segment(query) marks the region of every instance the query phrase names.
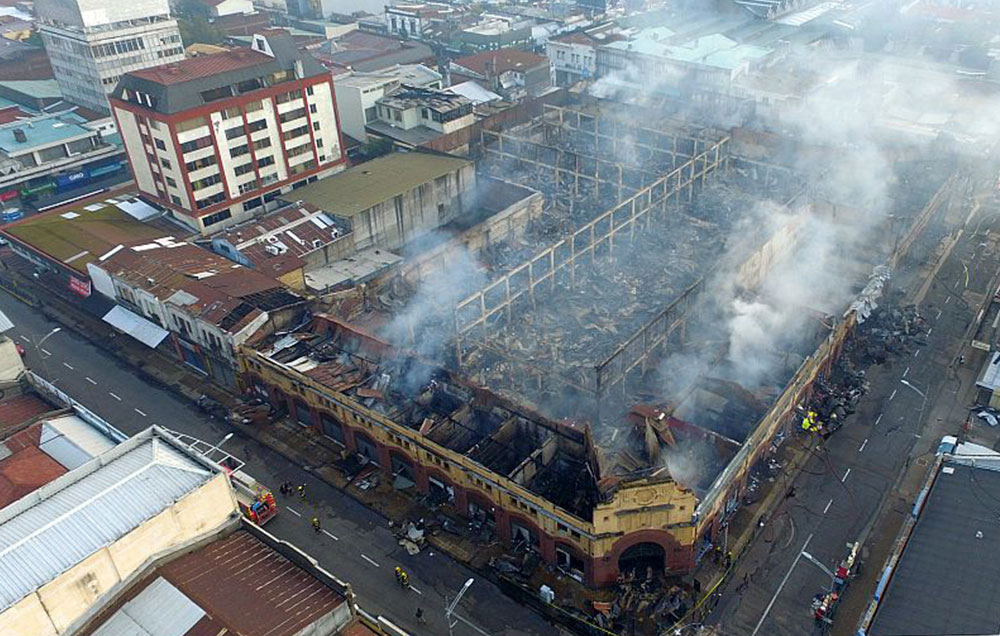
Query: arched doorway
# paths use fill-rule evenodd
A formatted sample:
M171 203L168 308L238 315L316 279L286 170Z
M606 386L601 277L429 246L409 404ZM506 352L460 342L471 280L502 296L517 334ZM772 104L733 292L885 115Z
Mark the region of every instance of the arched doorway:
M665 565L665 550L660 544L649 542L642 542L634 545L625 550L618 559L619 572L623 574L633 572L640 576L645 577L648 568L652 568L654 575L663 572Z

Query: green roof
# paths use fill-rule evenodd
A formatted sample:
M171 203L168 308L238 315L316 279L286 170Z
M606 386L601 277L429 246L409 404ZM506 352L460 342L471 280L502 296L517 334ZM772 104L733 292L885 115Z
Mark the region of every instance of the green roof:
M136 220L114 205L105 203L94 203L69 210L63 209L31 216L3 227L2 231L22 243L78 271L87 273L87 265L120 244L148 241L166 236L166 231ZM88 212L87 207L95 208Z
M470 164L470 160L454 157L415 152L411 153L395 153L360 164L342 173L325 178L293 191L286 197L302 200L328 212L349 218L394 197Z
M25 94L37 99L56 98L61 98L62 96L57 83L55 79L46 79L44 80L14 80L0 81L0 86Z

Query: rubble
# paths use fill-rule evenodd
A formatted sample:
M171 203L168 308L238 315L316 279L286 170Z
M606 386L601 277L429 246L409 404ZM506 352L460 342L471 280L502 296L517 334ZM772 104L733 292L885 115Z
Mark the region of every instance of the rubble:
M910 352L916 346L926 345L927 327L925 319L919 313L915 305L899 305L904 293L902 290L893 290L887 294L882 306L873 309L864 323L860 324L851 345L858 350L858 364L883 364L889 356Z

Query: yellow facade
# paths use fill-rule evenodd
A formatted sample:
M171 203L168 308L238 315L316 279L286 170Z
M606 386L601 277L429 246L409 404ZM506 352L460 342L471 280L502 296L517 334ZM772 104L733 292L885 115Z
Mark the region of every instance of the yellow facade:
M316 412L329 413L345 427L362 433L390 451L408 457L415 465L444 475L455 487L489 503L510 518L526 521L535 526L555 543L570 545L587 558L602 559L614 554L620 541L637 532L659 532L669 536L668 542L682 547L685 560L692 553L696 530L692 521L697 502L694 493L669 479L639 481L622 484L606 502L597 505L592 519L582 519L555 505L550 501L458 452L438 444L417 431L398 424L379 413L289 367L276 363L252 349L243 347L239 355L241 371L248 380L252 375L264 384L306 404Z

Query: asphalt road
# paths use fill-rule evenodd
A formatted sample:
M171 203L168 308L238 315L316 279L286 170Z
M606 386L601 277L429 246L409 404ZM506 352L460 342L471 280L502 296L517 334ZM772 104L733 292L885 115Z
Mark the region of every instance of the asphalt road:
M267 448L238 434L222 448L248 463L244 471L276 492L283 481L306 484L306 501L278 499L282 512L265 527L271 533L300 547L319 561L323 567L353 586L360 606L372 614L384 616L414 634L448 634L444 616L445 596L455 594L472 573L448 557L429 549L411 557L398 545L384 519L347 496ZM48 335L57 326L38 311L0 291L0 308L16 325L10 335L26 349L26 364L128 435L155 424L216 443L232 429L206 417L198 409L166 388L145 382L110 353L96 347L67 329ZM477 578L459 607L459 613L488 634L555 634L559 631L530 610L509 599L491 582ZM393 571L398 564L411 574L412 589L403 591L395 582ZM456 636L470 636L477 631L461 623L453 629ZM417 606L423 609L429 624L418 626L415 617ZM311 517L319 517L324 533L313 532Z
M963 420L951 421L961 409L953 406L960 397L958 382L951 366L958 355L963 336L975 310L960 298L967 290L985 294L990 278L997 269L997 254L983 254L981 238L970 235L961 240L943 266L920 308L931 330L927 345L889 359L885 364L868 368L870 390L848 422L812 455L795 483L795 497L785 499L739 564L708 622L718 627L720 636L769 636L815 634L821 632L812 619L811 602L814 595L829 588L831 578L813 559L832 572L848 552L848 545L859 539L874 521L884 498L891 497L899 475L913 462L924 466L939 441L942 430L957 430ZM918 288L920 281L910 279L904 282ZM965 264L970 263L968 284L965 277ZM803 443L797 436L786 443ZM882 563L871 563L866 566L880 568ZM857 617L844 617L852 623Z

